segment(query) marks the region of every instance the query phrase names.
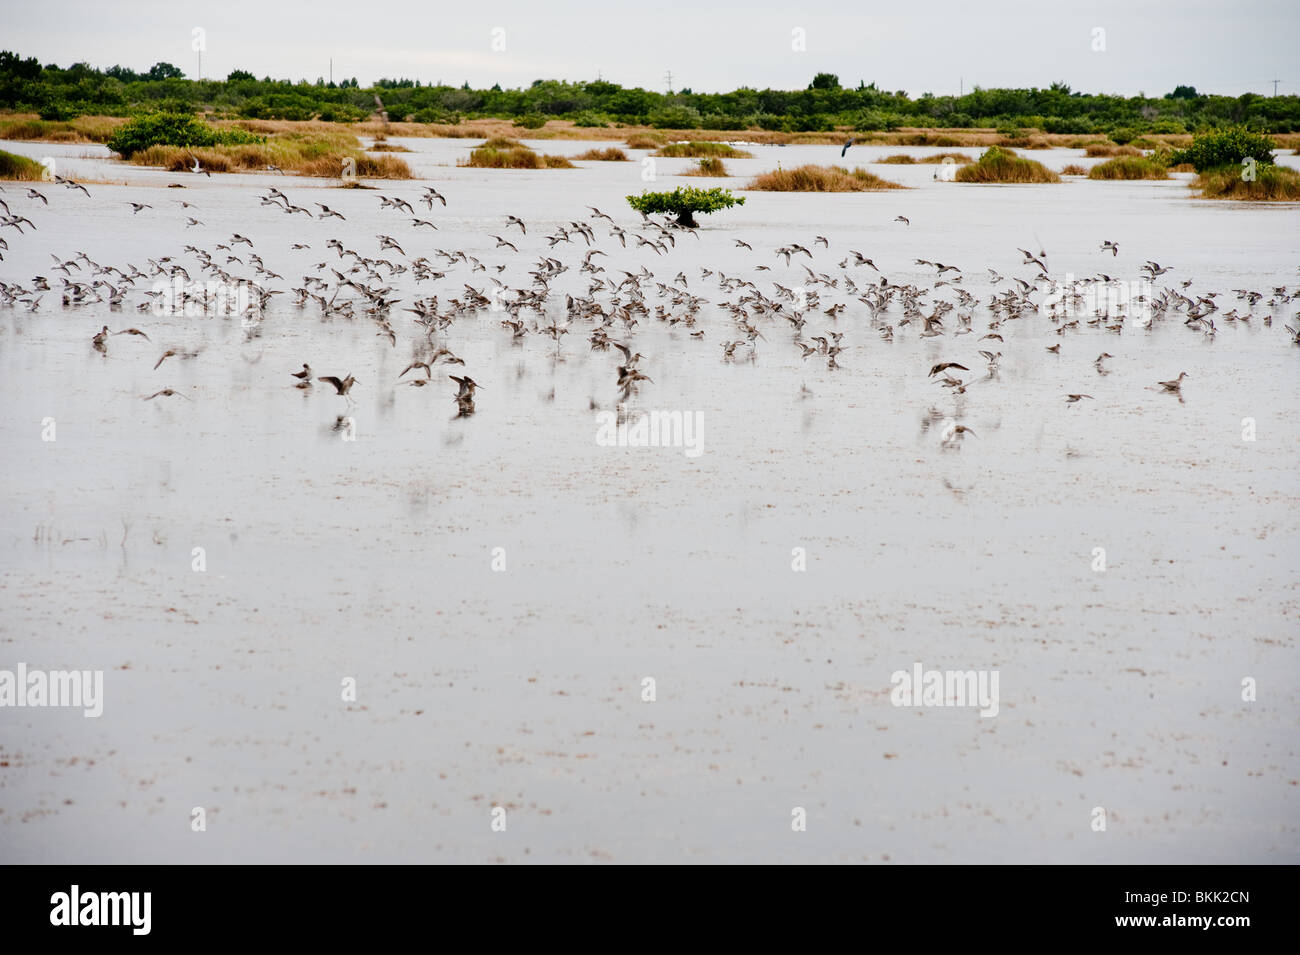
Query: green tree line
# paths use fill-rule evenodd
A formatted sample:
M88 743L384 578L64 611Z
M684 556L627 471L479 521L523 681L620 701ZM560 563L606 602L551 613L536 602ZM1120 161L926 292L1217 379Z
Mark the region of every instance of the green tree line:
M66 119L85 114L127 115L147 111L190 112L207 109L229 117L354 122L372 115L378 94L391 119L448 123L470 118L500 117L536 126L548 119L570 119L581 125L646 124L663 128L760 129L790 131L828 131L841 126L860 131L888 130L902 126L1032 128L1051 133L1183 133L1233 125L1264 132L1300 132L1300 97L1245 94L1234 97L1201 94L1188 85L1156 97L1080 93L1059 82L1033 89L974 89L962 96L924 94L916 98L860 81L854 86L843 85L835 74L819 73L804 90L741 89L720 93L696 93L689 89L670 94L603 81L575 82L538 79L524 89L477 88L386 77L365 88L354 77L337 82L258 78L246 70L234 70L224 79L188 79L178 67L161 61L142 73L119 65L100 70L80 62L64 68L0 51L0 109L37 112L45 119Z

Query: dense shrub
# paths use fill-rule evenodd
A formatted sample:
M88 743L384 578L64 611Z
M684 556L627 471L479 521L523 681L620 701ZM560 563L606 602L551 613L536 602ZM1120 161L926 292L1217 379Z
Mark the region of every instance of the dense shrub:
M165 145L181 147L250 144L263 142L265 138L239 129L218 129L190 115L169 113L152 113L136 117L120 126L107 141L108 148L126 157L155 145Z
M692 107L675 105L669 105L650 113L649 124L655 128L668 129L690 129L701 128L701 113Z
M1275 143L1269 137L1252 133L1242 127L1230 127L1204 133L1195 137L1191 145L1184 149L1174 151L1170 159L1170 165L1189 163L1199 172L1226 166L1239 165L1244 158L1252 158L1262 165L1273 164Z

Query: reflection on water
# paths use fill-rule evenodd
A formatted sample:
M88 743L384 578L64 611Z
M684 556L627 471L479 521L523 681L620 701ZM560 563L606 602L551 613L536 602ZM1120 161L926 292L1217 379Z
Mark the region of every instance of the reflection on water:
M242 860L580 858L595 850L632 860L1125 861L1298 860L1293 817L1297 513L1297 350L1282 326L1296 305L1268 306L1276 286L1297 287L1297 212L1192 201L1180 181L982 188L933 181L927 168L883 167L911 191L837 196L755 195L659 253L614 241L586 207L605 209L631 234L651 232L621 200L642 188L639 163L588 163L579 171L505 172L455 168L462 142L408 139L413 167L448 197L433 233L380 206L379 194L418 200L420 183L378 183L375 193L276 176L296 206L323 200L347 221L286 215L258 203L269 177L187 177L70 156L72 175L130 183L51 191L49 209L14 203L39 231L7 236L4 282L50 282L38 305L0 308L4 467L0 663L104 669L104 717L9 711L0 720L0 836L14 860ZM1174 312L1152 324L1053 320L1044 312L995 317L986 304L1015 278L1035 284L1018 248L1044 250L1053 275L1139 277L1147 258L1175 269L1154 287L1220 295L1214 336ZM152 284L150 259L200 274L190 246L276 292L258 321L137 312ZM1001 669L1002 707L996 719L889 705L889 674L918 660L937 667ZM598 415L679 410L703 415L702 453L598 442ZM78 254L140 278L122 301L61 306L59 264ZM810 281L802 267L867 288L878 273L837 263L860 250L892 284L925 288L912 321L902 306ZM1126 839L1100 844L1084 828L1097 801L1120 808ZM496 311L495 286L550 291L545 310ZM197 804L224 821L221 841L194 842L179 822ZM513 805L510 845L486 842L492 804ZM387 309L353 289L333 312L294 287L328 300L345 280L382 293ZM517 254L494 243L509 214L528 222ZM1268 706L1240 702L1242 677L1275 683ZM776 840L797 804L815 821L796 843ZM781 163L827 162L827 147L786 147ZM740 177L777 164L775 149L728 165ZM690 161L660 160L658 188L673 188ZM963 281L946 287L918 258L958 266ZM817 294L816 307L784 298L771 283ZM600 301L602 316L566 308L566 296ZM794 243L810 248L789 265L772 250ZM342 678L357 679L357 702L339 701ZM640 701L644 676L656 678L657 702ZM1243 304L1232 289L1258 289L1266 300ZM593 224L593 246L571 229L573 221Z

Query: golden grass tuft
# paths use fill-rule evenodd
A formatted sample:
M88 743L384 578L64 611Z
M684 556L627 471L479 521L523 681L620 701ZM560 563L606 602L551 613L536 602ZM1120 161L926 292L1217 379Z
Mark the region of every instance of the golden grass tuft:
M1125 155L1111 159L1093 166L1088 175L1090 179L1101 180L1163 180L1169 178L1166 166L1155 160L1138 156L1129 156Z
M371 152L394 153L408 153L412 151L409 148L399 144L392 144L385 142L377 142L369 148Z
M663 145L665 139L661 134L647 133L640 133L629 136L626 142L627 148L634 149L655 149Z
M0 179L22 181L39 181L43 179L45 174L45 167L40 163L27 157L22 156L4 151L0 151Z
M857 192L905 188L901 185L881 178L859 167L851 172L840 166L821 166L808 164L787 170L780 169L759 175L744 188L751 190L787 192Z
M96 116L82 116L69 121L44 121L34 115L16 114L0 118L0 140L40 141L66 143L102 143L108 140L117 126L126 121L120 118Z
M711 177L726 177L730 175L721 159L713 157L699 159L696 167L682 174L688 176Z
M721 142L705 141L692 141L683 143L673 143L662 146L655 155L670 158L706 158L711 157L736 159L751 158L752 154Z
M1300 201L1300 173L1288 167L1273 165L1261 165L1256 167L1256 177L1254 182L1243 181L1241 168L1236 166L1202 172L1190 185L1201 189L1201 198L1252 201Z
M1061 175L1080 176L1087 176L1089 172L1089 168L1076 163L1066 164L1061 171Z
M564 157L538 154L518 141L502 137L494 137L472 150L469 159L460 165L479 168L541 169L555 168L574 168L571 162Z
M893 154L877 161L882 164L915 164L919 161L915 157L904 154Z
M1009 151L995 146L987 150L978 161L961 167L956 172L955 181L966 183L1060 183L1060 177L1039 162L1018 157Z
M603 149L593 148L573 157L574 160L583 161L629 161L627 154L621 149L614 147Z
M267 171L268 166L274 166L286 173L321 178L342 177L345 159L354 160L356 175L370 178L409 179L413 175L405 161L389 155L369 156L361 152L356 138L345 132L331 130L327 132L307 132L273 135L264 143L206 147L182 147L155 145L133 155L129 161L136 165L156 166L179 172L191 168L194 156L198 158L203 168L214 173Z
M1142 155L1141 150L1130 145L1118 145L1106 143L1096 143L1085 146L1085 156L1092 158L1129 156L1133 157Z

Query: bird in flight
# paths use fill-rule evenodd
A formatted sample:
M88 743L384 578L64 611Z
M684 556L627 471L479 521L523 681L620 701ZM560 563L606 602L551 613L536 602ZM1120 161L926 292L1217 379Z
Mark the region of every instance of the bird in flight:
M954 368L962 370L970 370L966 367L954 362L941 362L931 367L928 377L932 377L941 372Z
M841 158L843 158L847 152L848 148L855 144L857 140L854 138L849 138L843 145L841 153Z
M910 220L906 217L901 215L897 217L892 221L901 222L905 225L910 225Z
M347 395L351 388L357 381L350 373L346 378L341 380L336 376L320 376L316 380L327 382L335 386L337 395Z

